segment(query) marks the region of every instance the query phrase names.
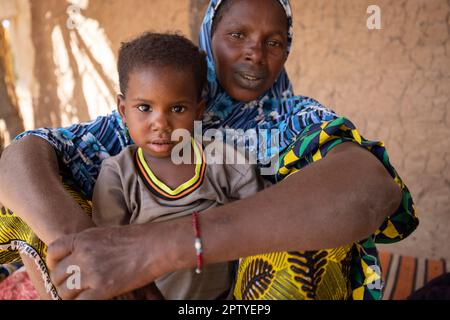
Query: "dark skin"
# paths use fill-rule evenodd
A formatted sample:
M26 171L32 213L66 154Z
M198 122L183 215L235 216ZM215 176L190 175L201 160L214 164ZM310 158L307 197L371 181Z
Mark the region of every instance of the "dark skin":
M205 263L228 261L251 255L268 252L296 250L312 250L337 247L363 239L374 233L384 220L398 208L401 200L401 191L379 161L372 154L353 143L345 143L335 147L321 160L310 165L276 185L253 196L209 211L200 221L202 232ZM152 281L165 273L196 266L191 219L187 217L165 222L113 228L95 228L79 232L88 223L83 212L64 191L58 182L56 155L48 144L38 138L31 137L20 141L7 148L0 161L0 183L11 187L1 189L0 196L4 204L21 213L26 222L48 243L60 238L49 247L47 262L52 269L52 276L59 288L63 288L68 265L77 264L82 269L81 289L63 293L65 298L88 299L106 299L132 290ZM258 17L263 16L265 11L276 12L278 4L272 0L246 0ZM251 24L254 31L264 23L260 18L246 21ZM248 59L254 56L251 51L266 47L261 44L249 47ZM39 163L39 170L26 166L30 163ZM252 91L241 97L247 99L256 93ZM233 7L241 5L243 1L235 1ZM281 25L272 25L273 30L279 30ZM71 230L75 234L60 237ZM252 60L242 60L241 63L252 63Z

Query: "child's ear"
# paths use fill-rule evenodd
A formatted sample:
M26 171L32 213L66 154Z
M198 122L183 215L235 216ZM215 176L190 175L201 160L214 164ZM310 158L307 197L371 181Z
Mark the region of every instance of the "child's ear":
M201 99L197 106L196 116L196 120L200 120L200 122L203 118L204 111L205 109L206 103L204 99Z
M125 103L125 98L123 94L121 93L120 92L117 96L117 109L122 119L122 122L125 123L126 123Z

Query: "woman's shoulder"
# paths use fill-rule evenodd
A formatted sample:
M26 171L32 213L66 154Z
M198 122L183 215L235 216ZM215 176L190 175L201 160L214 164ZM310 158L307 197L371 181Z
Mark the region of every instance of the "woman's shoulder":
M332 109L313 98L307 96L301 95L296 95L287 97L280 100L282 107L281 109L286 111L286 113L290 113L294 112L294 113L302 110L307 111L313 111L326 113L335 115L335 113Z

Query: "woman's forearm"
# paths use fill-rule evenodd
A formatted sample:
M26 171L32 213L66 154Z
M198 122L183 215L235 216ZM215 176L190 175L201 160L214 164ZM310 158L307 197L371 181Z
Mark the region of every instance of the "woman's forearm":
M62 186L58 171L58 165L56 155L52 147L44 140L38 137L27 136L13 143L4 151L0 160L0 202L12 210L22 218L45 243L50 243L65 234L81 231L93 225L90 219Z
M296 250L313 250L337 247L363 239L376 231L386 217L391 214L399 207L402 192L379 161L367 151L351 143L345 143L332 150L326 158L312 164L286 179L282 182L251 197L225 206L214 208L206 214L201 215L200 221L203 240L205 262L225 261L260 253ZM189 218L184 221L180 219L174 230L179 230L177 234L168 230L168 237L180 238L175 243L179 246L176 251L179 255L176 260L180 267L186 267L185 263L195 264L193 244L189 240L192 236Z

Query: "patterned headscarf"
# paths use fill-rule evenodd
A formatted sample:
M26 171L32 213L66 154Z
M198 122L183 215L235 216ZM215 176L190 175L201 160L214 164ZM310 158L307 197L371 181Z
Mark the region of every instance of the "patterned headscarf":
M277 109L279 99L293 97L292 87L284 68L271 88L255 100L247 103L235 100L228 95L218 82L215 71L215 65L212 50L212 26L214 17L219 7L224 0L211 0L203 21L200 32L200 47L207 53L208 73L208 90L206 98L207 104L203 124L205 129L209 127L220 127L224 128L245 129L253 128L257 125L267 120L275 120L279 115ZM288 54L291 47L293 31L292 30L292 14L290 5L288 0L278 0L284 9L288 20Z

